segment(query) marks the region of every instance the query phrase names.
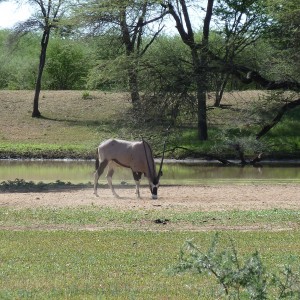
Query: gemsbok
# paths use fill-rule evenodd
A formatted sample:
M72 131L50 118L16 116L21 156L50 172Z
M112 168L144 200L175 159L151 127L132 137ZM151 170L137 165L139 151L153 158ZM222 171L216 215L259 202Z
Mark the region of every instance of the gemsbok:
M152 195L152 199L157 199L157 192L159 185L159 181L162 174L162 167L164 158L165 144L164 145L163 153L158 173L156 171L152 150L149 144L142 139L142 141L128 141L116 139L108 139L101 143L97 149L97 154L95 167L96 169L94 176L94 194L98 197L97 190L98 180L106 167L108 165L107 178L108 184L114 196L119 197L115 191L112 182L112 177L114 173L114 167L116 164L126 168L130 168L132 172L136 185L136 194L139 199L140 195L139 187L142 174L146 176L148 180L150 189Z

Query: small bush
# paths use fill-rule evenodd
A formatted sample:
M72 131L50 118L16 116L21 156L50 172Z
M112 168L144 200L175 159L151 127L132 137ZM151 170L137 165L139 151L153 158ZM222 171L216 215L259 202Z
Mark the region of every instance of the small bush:
M218 284L221 288L221 292L225 299L257 299L261 300L266 299L300 299L300 277L299 272L294 272L291 266L284 266L283 270L276 273L272 273L268 272L262 261L258 252L253 253L250 257L243 262L239 258L236 249L232 241L229 249L218 251L218 245L219 235L216 234L206 254L201 252L199 248L190 241L185 243L180 253L180 262L174 269L176 273L187 271L192 271L197 274L201 274L213 276ZM274 298L274 293L277 294Z

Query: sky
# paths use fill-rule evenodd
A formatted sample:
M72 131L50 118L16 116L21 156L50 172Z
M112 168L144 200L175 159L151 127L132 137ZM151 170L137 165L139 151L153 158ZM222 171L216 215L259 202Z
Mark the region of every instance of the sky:
M0 3L0 29L8 29L13 27L17 22L24 21L29 18L32 13L32 8L27 4L28 5L23 4L23 5L18 4L12 0L10 0ZM177 31L175 27L174 21L169 21L169 26L167 22L168 32L170 33L172 32L177 33ZM196 16L192 24L197 25L197 21L196 23L195 20L199 20L199 16L195 15L195 11L191 11L191 15ZM198 28L198 26L195 27Z
M4 2L0 3L0 29L8 29L13 27L17 22L24 21L29 18L32 12L32 8L28 5L22 4L24 5L16 4L13 0L9 0ZM176 32L174 23L170 23L172 24L168 25L168 29L169 33L170 33L174 31Z
M23 21L29 18L31 14L31 10L29 5L23 5L17 4L11 1L9 2L2 2L0 5L0 29L8 28L12 28L18 21Z

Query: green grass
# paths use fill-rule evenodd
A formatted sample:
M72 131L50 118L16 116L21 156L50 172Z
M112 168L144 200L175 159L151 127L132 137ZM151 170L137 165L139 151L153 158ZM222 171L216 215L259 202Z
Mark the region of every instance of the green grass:
M280 228L293 228L298 229L300 226L300 212L298 211L283 209L278 209L254 211L222 211L218 212L182 211L167 209L160 211L139 209L121 210L96 206L94 204L78 208L46 208L24 209L0 208L0 226L3 228L36 228L45 226L50 229L64 228L68 230L74 230L88 228L100 229L107 228L124 228L138 230L192 230L209 230L217 228L222 228L226 230L231 228L241 230L249 228L263 229L270 230ZM166 224L156 223L156 220L166 220Z
M207 251L214 233L210 232L148 232L108 230L95 232L77 231L0 231L1 246L0 251L0 299L198 299L198 290L202 290L200 299L216 299L215 282L209 277L190 274L173 275L169 270L178 263L180 248L186 240L192 239L203 251ZM300 233L292 232L231 232L221 235L221 247L229 247L229 239L233 239L240 257L246 257L258 249L265 265L272 271L279 269L293 257L298 257L300 253Z

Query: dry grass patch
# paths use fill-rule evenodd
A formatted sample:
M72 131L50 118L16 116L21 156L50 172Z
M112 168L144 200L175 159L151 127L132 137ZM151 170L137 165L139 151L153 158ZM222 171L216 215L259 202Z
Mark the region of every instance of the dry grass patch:
M34 91L0 91L0 110L2 111L0 121L0 141L7 142L25 143L74 144L95 141L100 141L104 133L97 130L100 125L107 123L108 127L114 126L114 120L121 119L120 115L130 107L125 94L116 93L92 92L87 99L83 99L83 91L42 91L40 98L40 108L43 118L31 118Z

